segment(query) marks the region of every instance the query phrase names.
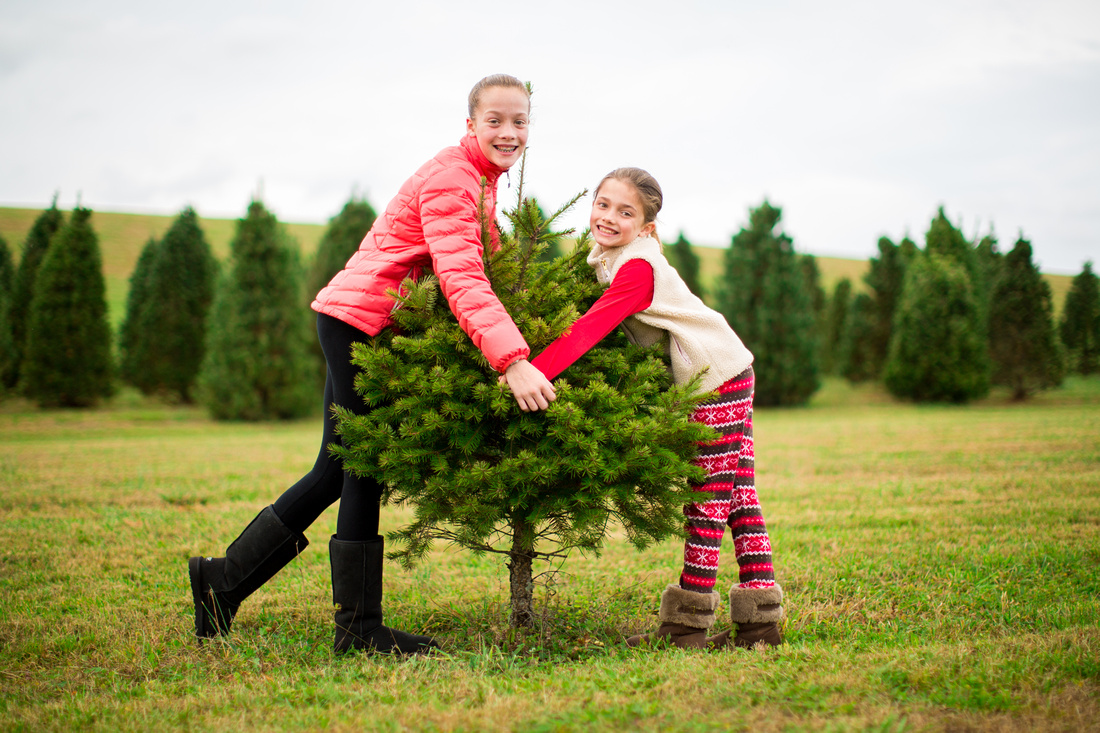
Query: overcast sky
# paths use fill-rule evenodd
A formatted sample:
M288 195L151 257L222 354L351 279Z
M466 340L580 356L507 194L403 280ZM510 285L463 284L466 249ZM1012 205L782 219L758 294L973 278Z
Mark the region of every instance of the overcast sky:
M1100 1L928 0L921 2L770 0L502 3L404 2L208 2L3 0L0 20L0 205L45 207L57 190L61 207L71 207L79 194L91 209L173 214L189 203L204 217L240 217L255 193L281 220L324 223L357 191L380 210L418 165L463 134L467 91L481 76L502 71L532 82L535 88L526 185L551 210L620 165L644 166L658 178L666 194L659 230L667 240L682 231L692 243L724 247L764 198L783 209L783 225L800 252L858 258L874 255L878 238L910 236L920 243L939 205L968 237L994 230L1006 252L1022 230L1044 271L1075 273L1100 254ZM583 229L589 205L586 198L566 222ZM499 200L511 205L514 192L502 181Z

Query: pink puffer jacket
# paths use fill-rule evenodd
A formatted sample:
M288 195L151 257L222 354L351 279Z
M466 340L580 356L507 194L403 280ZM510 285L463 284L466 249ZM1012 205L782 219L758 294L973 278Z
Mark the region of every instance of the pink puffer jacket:
M484 157L474 137L464 136L459 145L444 149L406 181L345 266L316 297L311 308L345 322L373 336L389 325L396 303L386 290L397 290L405 277L418 277L427 264L439 278L441 289L461 326L496 370L503 372L515 360L528 357L531 350L490 286L483 267L478 204L481 193L480 177L486 177L485 206L491 222L495 220L496 183L503 170Z

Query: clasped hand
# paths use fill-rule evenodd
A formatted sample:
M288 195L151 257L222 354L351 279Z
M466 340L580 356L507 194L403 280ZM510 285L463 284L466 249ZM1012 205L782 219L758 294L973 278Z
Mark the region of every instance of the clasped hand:
M535 411L548 409L549 403L556 399L555 389L538 368L533 365L524 358L512 363L498 381L507 385L513 394L521 410L526 411Z

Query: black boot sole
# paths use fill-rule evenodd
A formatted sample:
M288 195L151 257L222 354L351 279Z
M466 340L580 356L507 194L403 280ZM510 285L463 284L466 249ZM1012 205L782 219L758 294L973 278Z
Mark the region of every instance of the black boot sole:
M189 574L195 612L195 633L201 645L206 638L216 638L219 634L227 636L228 630L222 631L212 615L216 613L212 608L208 608L207 599L202 578L202 557L191 557L188 562Z

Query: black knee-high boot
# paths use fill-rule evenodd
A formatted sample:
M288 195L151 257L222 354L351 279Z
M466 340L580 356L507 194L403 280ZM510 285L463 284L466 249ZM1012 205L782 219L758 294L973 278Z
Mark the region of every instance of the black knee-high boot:
M383 554L384 544L382 536L367 542L352 542L337 540L334 535L330 541L330 555L335 613L335 634L334 649L338 654L353 650L365 650L380 653L408 654L426 652L439 646L431 637L412 634L383 626L382 596Z
M228 634L234 617L241 603L302 551L309 543L304 536L286 527L276 514L272 506L268 506L257 515L227 549L224 557L193 557L189 559L189 573L195 609L195 632L200 639Z

